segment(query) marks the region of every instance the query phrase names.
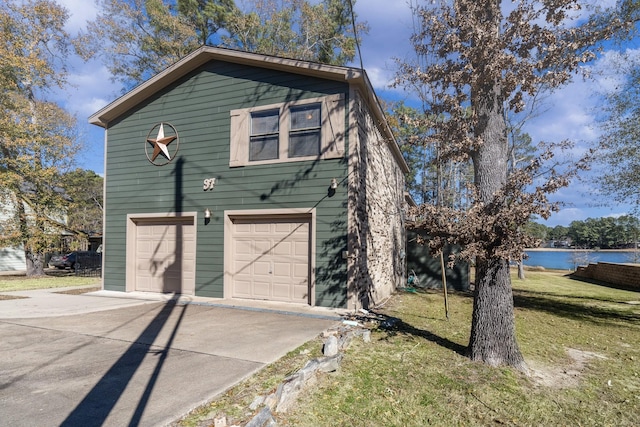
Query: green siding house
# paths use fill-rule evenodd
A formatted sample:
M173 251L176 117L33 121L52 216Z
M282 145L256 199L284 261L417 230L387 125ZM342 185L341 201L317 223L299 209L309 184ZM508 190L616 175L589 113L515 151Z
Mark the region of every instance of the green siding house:
M105 129L105 210L103 252L103 286L105 290L174 293L224 299L252 299L354 309L371 305L382 300L405 281L404 178L407 168L364 70L320 64L204 46L92 115L88 121Z

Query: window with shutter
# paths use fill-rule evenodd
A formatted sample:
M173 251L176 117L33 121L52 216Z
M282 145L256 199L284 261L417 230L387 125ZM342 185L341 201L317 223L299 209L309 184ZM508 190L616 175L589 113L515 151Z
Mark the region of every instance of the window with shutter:
M230 167L260 164L334 158L344 157L345 118L344 95L338 94L286 103L234 110L230 112L231 128Z

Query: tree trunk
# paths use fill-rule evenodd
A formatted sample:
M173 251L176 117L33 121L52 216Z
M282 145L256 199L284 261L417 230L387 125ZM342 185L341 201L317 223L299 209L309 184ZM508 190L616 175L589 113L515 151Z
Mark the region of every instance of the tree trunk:
M521 354L515 336L515 320L513 310L513 300L509 272L509 264L507 260L494 259L480 262L476 268L477 275L475 285L471 335L468 349L470 358L476 361L481 361L491 366L508 365L527 372L527 367Z
M521 259L517 264L518 272L518 279L523 280L525 280L525 274L524 265Z
M475 289L471 335L468 349L471 359L484 362L492 366L507 365L526 371L526 365L518 347L515 334L515 324L509 262L491 253L490 244L486 253L479 254ZM481 142L472 155L474 170L474 179L479 201L486 205L493 201L495 195L507 182L508 145L507 130L504 113L504 106L499 83L489 82L476 89L472 95L472 103L477 114L477 122L474 134ZM493 229L493 238L497 245L502 237L500 229Z
M31 233L30 232L30 226L24 203L20 194L18 194L15 198L16 209L18 210L19 229L22 236L22 241L25 252L26 272L27 277L44 276L44 261L45 255L42 253L33 252L32 247L32 242L30 242Z
M45 255L41 253L35 253L25 250L26 268L26 273L27 277L31 277L44 276L44 267Z

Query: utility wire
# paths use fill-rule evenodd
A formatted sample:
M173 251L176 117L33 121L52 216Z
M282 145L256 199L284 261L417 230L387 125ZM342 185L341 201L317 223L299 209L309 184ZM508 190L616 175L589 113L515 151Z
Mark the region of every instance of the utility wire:
M360 69L364 72L362 55L361 54L360 46L357 29L356 26L355 15L352 0L348 0L348 1L350 8L351 18L354 35L357 50L359 59L360 61Z

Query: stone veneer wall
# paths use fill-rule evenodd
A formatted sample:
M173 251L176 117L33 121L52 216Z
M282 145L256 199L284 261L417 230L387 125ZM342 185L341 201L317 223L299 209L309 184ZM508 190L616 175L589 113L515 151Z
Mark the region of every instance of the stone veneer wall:
M615 285L621 285L640 290L640 265L607 263L603 261L596 264L590 264L585 267L579 267L573 274L574 276L597 280Z
M350 155L349 160L349 253L350 257L349 272L351 301L357 306L352 308L367 307L372 306L386 298L399 286L404 284L406 267L405 262L406 236L404 226L404 196L405 180L404 175L389 146L397 143L382 135L360 93L355 92L352 97L350 122L357 124L357 129L352 128L349 134Z

